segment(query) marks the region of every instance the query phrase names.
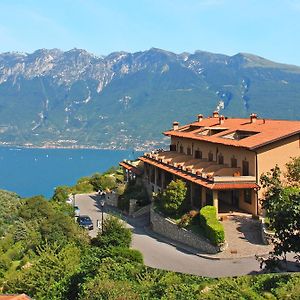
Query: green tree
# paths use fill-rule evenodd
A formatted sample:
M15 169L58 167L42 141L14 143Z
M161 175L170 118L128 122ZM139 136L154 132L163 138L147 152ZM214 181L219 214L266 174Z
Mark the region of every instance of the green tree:
M182 180L177 179L176 181L171 181L171 183L167 186L166 190L162 193L161 198L162 205L163 209L167 214L172 214L170 215L176 214L183 204L185 199L187 190L186 185Z
M295 252L298 259L299 259L300 249L300 189L296 187L288 186L284 186L281 181L281 172L278 166L270 170L272 171L263 175L260 180L262 187L266 189L264 202L262 200L262 205L266 212L266 215L269 219L271 228L276 232L273 239L274 249L265 264L270 267L275 264L281 259L286 260L286 254L290 252Z
M296 186L300 187L300 156L298 157L291 158L291 161L286 164L287 169L286 178L287 178L290 185Z
M103 190L108 190L106 189L110 190L114 189L116 186L116 178L112 175L102 175L100 179L100 183Z
M60 203L64 202L68 199L70 192L70 188L67 186L59 186L55 189L54 194L52 197L52 200Z
M7 278L7 280L4 285L3 292L6 293L21 293L25 292L36 299L66 299L68 293L71 277L77 272L80 261L80 249L74 245L70 244L63 246L56 243L50 245L46 243L42 246L39 246L37 250L37 255L35 260L25 268L22 269L18 272L13 274L13 276Z
M103 232L99 232L97 236L94 240L94 244L101 247L124 247L128 248L130 245L132 237L132 233L130 229L126 228L123 222L117 218L112 216L109 216L105 218L103 226Z
M92 175L90 179L90 183L93 187L95 191L102 189L101 180L101 175L100 173L96 173Z
M17 218L17 210L20 199L18 195L14 193L9 192L0 190L0 237L2 237L12 225L16 222Z

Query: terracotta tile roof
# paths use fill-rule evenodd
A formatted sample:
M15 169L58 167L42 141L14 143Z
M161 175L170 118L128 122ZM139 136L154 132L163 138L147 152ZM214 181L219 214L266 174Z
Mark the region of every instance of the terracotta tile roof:
M0 300L29 300L32 299L28 296L24 294L20 294L18 295L0 295Z
M152 165L168 172L182 178L186 180L200 185L213 190L235 189L251 189L256 188L259 186L258 185L254 183L242 182L216 183L205 180L196 176L190 175L176 168L164 164L149 158L144 157L140 157L139 159L144 162Z
M208 117L199 122L196 122L179 127L177 130L171 130L164 132L165 135L170 136L180 137L209 142L239 147L247 148L251 150L284 138L300 133L300 121L275 120L267 119L258 119L252 124L249 119L227 118L220 125L219 118ZM237 140L222 137L238 131L248 132L253 133L253 135ZM199 132L206 128L215 129L220 129L220 132L214 134L209 136L207 135L201 135Z
M120 162L119 165L130 171L131 171L137 175L141 175L142 173L143 172L139 169L135 167L124 161L122 162Z

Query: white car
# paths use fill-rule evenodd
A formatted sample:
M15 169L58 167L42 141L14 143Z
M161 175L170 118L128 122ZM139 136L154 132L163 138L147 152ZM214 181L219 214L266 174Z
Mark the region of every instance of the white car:
M74 198L70 197L66 200L66 204L67 203L71 205L73 204L73 199Z

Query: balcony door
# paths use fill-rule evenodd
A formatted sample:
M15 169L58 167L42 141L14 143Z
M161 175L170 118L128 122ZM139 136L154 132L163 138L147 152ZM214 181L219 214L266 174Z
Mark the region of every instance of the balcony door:
M242 164L242 175L245 176L249 176L249 162L247 161L243 161Z

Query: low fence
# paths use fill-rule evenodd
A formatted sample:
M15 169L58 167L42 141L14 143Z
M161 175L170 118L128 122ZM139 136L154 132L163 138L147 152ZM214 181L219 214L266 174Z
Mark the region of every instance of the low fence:
M213 254L217 253L221 251L220 247L212 245L206 238L195 234L194 233L183 228L179 228L175 223L168 219L163 217L160 213L156 212L151 206L150 213L150 220L152 227L153 231L173 240L187 245L205 253Z

